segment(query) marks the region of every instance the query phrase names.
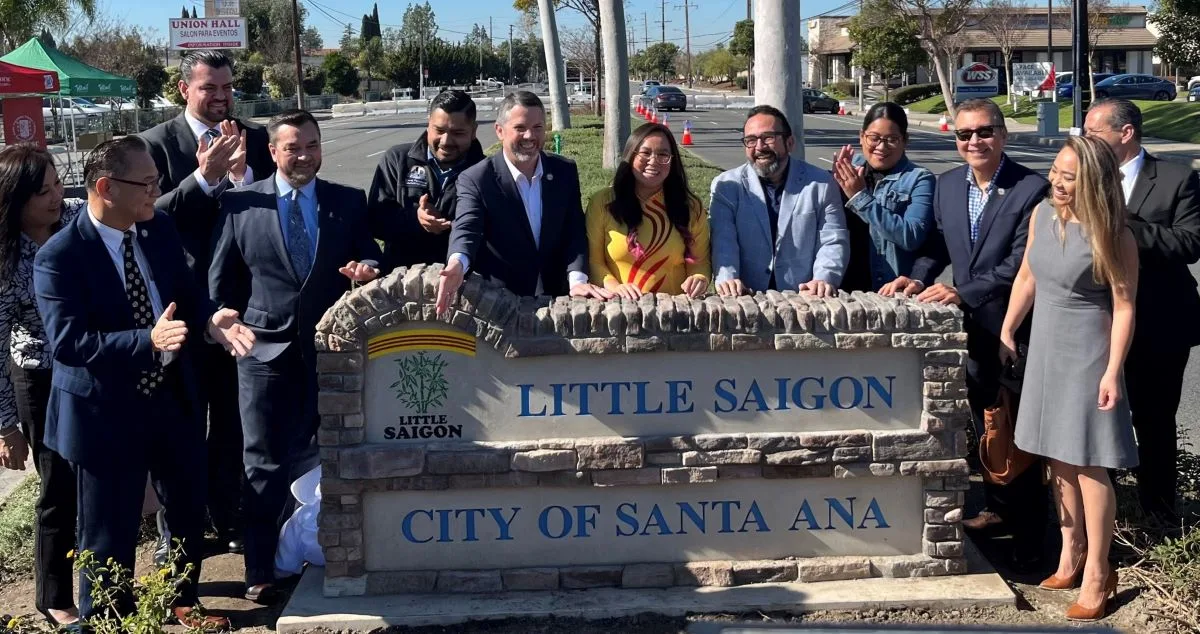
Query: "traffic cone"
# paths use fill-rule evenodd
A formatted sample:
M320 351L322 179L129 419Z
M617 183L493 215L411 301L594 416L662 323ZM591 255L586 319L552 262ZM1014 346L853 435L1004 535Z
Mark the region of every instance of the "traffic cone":
M660 122L664 127L669 128L669 113L664 113Z
M945 115L942 115L939 120L939 130L943 132L949 131L948 121Z
M839 110L838 114L843 116L846 115L846 111L844 105L839 105Z
M692 140L691 127L690 120L685 120L682 138L682 146L690 146L693 144Z
M657 114L657 110L656 109L652 109L651 111L650 120L651 123L657 123L658 121Z

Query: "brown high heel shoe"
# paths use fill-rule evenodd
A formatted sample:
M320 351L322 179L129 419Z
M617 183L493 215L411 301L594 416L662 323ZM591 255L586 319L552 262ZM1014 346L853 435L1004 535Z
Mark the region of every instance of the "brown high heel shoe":
M1056 591L1070 590L1076 587L1079 583L1087 556L1086 549L1079 558L1074 570L1069 576L1063 577L1055 574L1045 579L1039 584L1039 588Z
M1100 620L1106 616L1110 603L1115 600L1117 590L1118 574L1114 566L1110 571L1104 587L1104 599L1097 608L1087 608L1080 605L1077 601L1069 607L1066 613L1066 618L1071 621L1090 622Z

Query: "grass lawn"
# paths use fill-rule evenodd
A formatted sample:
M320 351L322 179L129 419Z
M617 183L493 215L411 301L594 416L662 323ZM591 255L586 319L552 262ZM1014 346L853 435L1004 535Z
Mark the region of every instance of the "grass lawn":
M561 155L574 161L578 164L583 205L585 209L591 195L611 184L613 170L602 167L603 129L603 118L587 115L571 115L572 128L562 131L563 142ZM684 164L692 191L701 199L707 209L711 181L724 170L703 160L681 147ZM553 150L552 132L547 137L545 148L548 152ZM486 149L488 156L499 150L499 143ZM630 130L635 129L644 122L634 119Z
M1200 104L1176 101L1172 102L1135 100L1143 115L1143 132L1144 136L1182 142L1200 143ZM1021 123L1036 125L1036 103L1022 98L1015 110L1007 104L1007 96L997 96L992 98L1002 109L1007 117L1012 118ZM912 112L935 114L946 112L944 100L938 95L908 105ZM1059 102L1059 130L1067 130L1072 126L1073 111L1071 101Z
M32 568L33 554L33 530L35 519L35 507L39 491L39 478L30 476L13 491L0 508L0 580L7 581L15 575L26 574Z

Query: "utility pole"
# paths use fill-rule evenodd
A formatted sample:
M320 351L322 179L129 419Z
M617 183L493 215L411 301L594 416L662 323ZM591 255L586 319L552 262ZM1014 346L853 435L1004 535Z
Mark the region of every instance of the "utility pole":
M748 95L752 96L754 93L754 79L753 74L754 56L748 56L747 65L747 85ZM753 20L752 9L752 0L746 0L746 20Z
M425 70L424 65L425 39L425 34L420 32L419 51L419 90L417 99L424 99Z
M685 45L686 61L687 85L690 89L693 85L692 74L692 59L690 45L690 14L689 7L694 6L699 9L698 5L690 5L689 0L684 0L682 5L685 15Z
M642 44L643 50L649 46L648 29L648 13L643 11L643 25L644 29L643 46Z
M756 7L754 20L755 28L754 46L755 68L763 71L763 78L755 96L755 105L768 104L778 107L785 115L791 126L796 141L794 155L799 158L804 158L803 89L801 78L801 49L802 45L800 3L793 0L759 0Z
M298 9L298 0L292 0L292 14L293 19L292 30L297 87L296 93L298 108L304 109L304 79L302 63L302 52L300 46L299 27L300 21ZM366 91L370 91L369 84Z
M508 49L509 75L509 83L513 83L514 76L513 69L513 43L512 39L513 33L513 26L511 23L509 28Z
M665 44L665 28L666 24L670 22L665 19L666 0L660 0L661 19L657 22L661 25L661 42Z
M1073 17L1074 25L1072 37L1074 60L1073 119L1072 132L1081 133L1085 114L1084 109L1090 102L1090 70L1088 60L1088 15L1087 0L1074 0L1073 7Z
M1047 19L1047 36L1048 40L1047 49L1048 61L1051 65L1052 70L1057 75L1057 69L1054 69L1053 40L1053 0L1048 0ZM1052 87L1052 101L1057 103L1057 79Z
M493 22L494 18L489 16L489 47L492 47L494 40L494 27Z

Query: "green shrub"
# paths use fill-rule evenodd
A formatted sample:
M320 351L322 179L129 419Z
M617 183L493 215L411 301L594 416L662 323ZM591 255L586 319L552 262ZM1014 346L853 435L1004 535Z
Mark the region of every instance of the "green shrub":
M827 84L823 88L824 92L837 99L847 99L856 96L857 90L854 82L850 80L839 80L839 81Z
M738 89L747 89L747 78L744 76L739 76L735 78L735 83Z
M890 100L900 105L907 105L931 97L936 96L941 94L941 88L939 83L927 83L925 84L915 84L902 87L891 92L890 96Z

